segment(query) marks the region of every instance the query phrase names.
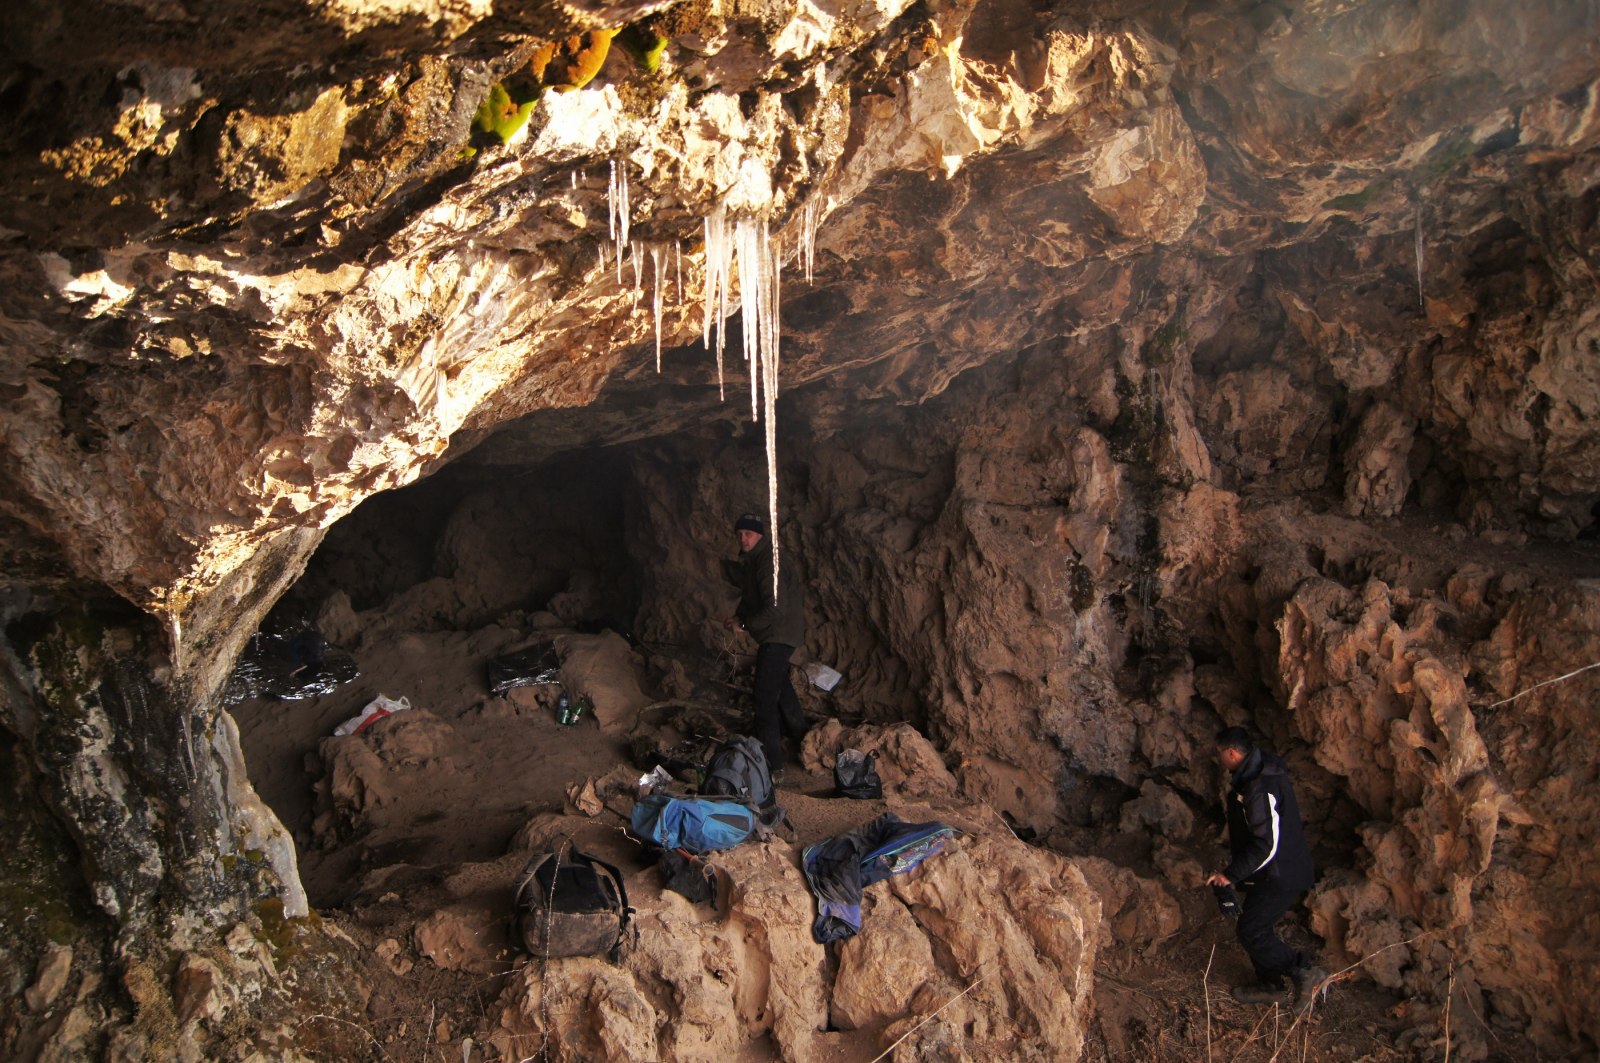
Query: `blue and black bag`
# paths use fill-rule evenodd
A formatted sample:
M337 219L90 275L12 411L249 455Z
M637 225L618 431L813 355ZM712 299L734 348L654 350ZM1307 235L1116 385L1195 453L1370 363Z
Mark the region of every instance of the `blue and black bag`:
M695 854L731 848L760 833L762 826L756 811L734 797L680 796L657 793L640 798L635 804L630 821L632 833L641 840L666 850L680 849Z

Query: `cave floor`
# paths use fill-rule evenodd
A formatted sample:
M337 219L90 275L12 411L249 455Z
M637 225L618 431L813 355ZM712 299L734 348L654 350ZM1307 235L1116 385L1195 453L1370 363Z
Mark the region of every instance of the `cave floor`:
M258 699L235 707L253 783L295 836L306 888L316 911L370 955L367 1040L374 1059L483 1059L460 1046L477 1031L488 1027L503 984L517 962L504 930L518 857L507 856L508 843L531 816L567 805L569 788L594 779L602 792L637 773L627 762L627 728L602 729L591 719L563 728L550 708L555 688L524 688L500 699L489 694L483 677L486 659L538 641L520 628L491 625L474 631L417 632L357 653L362 677L323 697L292 702ZM1184 916L1178 933L1145 953L1117 944L1097 958L1096 1009L1083 1057L1093 1063L1127 1060L1301 1060L1378 1062L1429 1057L1428 1038L1419 1034L1404 1002L1354 972L1335 983L1327 999L1298 1022L1289 1010L1239 1006L1228 997L1228 986L1248 979L1248 964L1206 890L1174 891ZM379 692L408 698L419 718L409 723L412 740L386 752L396 785L373 793L358 825L335 828L317 818L316 784L326 785L326 736ZM482 906L486 928L500 942L490 971L444 970L417 954L418 927L438 910L463 904ZM780 797L801 840L847 831L883 810L881 803L833 799L831 778L789 763ZM1147 877L1159 877L1138 838L1077 835L1084 848ZM882 1049L875 1031L855 1031L834 1042L840 1063L872 1061ZM1493 1041L1491 1059L1535 1059L1527 1045ZM612 802L599 816L620 828L626 802ZM1298 944L1316 946L1302 922L1285 930ZM826 708L826 698L807 690L808 709ZM775 1049L754 1047L750 1060L777 1058ZM366 745L367 737L336 741Z

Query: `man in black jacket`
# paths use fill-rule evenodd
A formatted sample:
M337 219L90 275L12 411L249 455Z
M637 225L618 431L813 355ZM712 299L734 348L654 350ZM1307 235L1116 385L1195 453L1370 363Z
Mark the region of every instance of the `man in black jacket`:
M1255 745L1245 728L1229 726L1216 736L1218 761L1232 773L1226 808L1231 856L1228 867L1206 879L1212 887L1242 887L1247 895L1236 931L1255 968L1257 983L1234 988L1233 997L1243 1003L1287 1003L1289 995L1283 981L1287 975L1300 999L1307 999L1327 974L1311 964L1309 957L1286 944L1275 932L1275 924L1314 884L1315 872L1286 766L1281 758Z
M738 580L741 596L735 617L726 622L729 627L739 626L758 642L754 683L755 730L774 776L780 775L784 759L783 736L802 738L808 727L790 678L790 657L804 641L804 616L798 568L792 555L785 556L780 566L780 585L774 598L772 545L759 516L745 513L735 523L742 561Z

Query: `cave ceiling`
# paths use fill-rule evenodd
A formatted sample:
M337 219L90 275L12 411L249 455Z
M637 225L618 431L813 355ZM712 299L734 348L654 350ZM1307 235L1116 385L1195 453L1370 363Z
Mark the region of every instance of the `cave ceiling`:
M1233 367L1293 346L1354 403L1416 385L1416 416L1472 422L1472 397L1400 372L1409 351L1461 358L1450 379L1470 380L1496 322L1528 303L1563 326L1540 362L1564 383L1512 382L1551 409L1538 458L1495 452L1492 431L1462 431L1470 457L1535 500L1600 494L1592 418L1600 409L1595 290L1599 47L1589 0L1522 7L1495 2L1129 3L690 2L599 5L524 2L22 3L0 13L6 122L0 167L0 331L5 467L0 480L8 568L33 580L63 574L108 587L184 632L216 623L207 603L304 560L324 529L372 494L408 483L466 452L481 462L519 461L750 416L741 332L729 322L726 400L702 334L706 217L764 220L781 255L782 388L807 391L813 432L867 400L922 403L967 370L1032 349L1127 364L1181 326L1196 369ZM553 72L509 144L474 125L495 85L522 85L547 40L578 57L615 27L666 46L656 70L619 36L593 78ZM814 276L805 279L800 252L814 232ZM623 182L629 242L615 235ZM655 368L657 275L663 369Z

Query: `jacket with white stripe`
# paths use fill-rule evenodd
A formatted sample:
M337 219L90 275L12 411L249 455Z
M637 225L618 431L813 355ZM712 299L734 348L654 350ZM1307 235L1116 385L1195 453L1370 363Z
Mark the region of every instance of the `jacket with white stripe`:
M1314 868L1286 765L1280 757L1256 747L1233 773L1227 801L1227 817L1232 860L1223 872L1233 883L1251 886L1268 885L1297 892L1310 889L1314 882Z

